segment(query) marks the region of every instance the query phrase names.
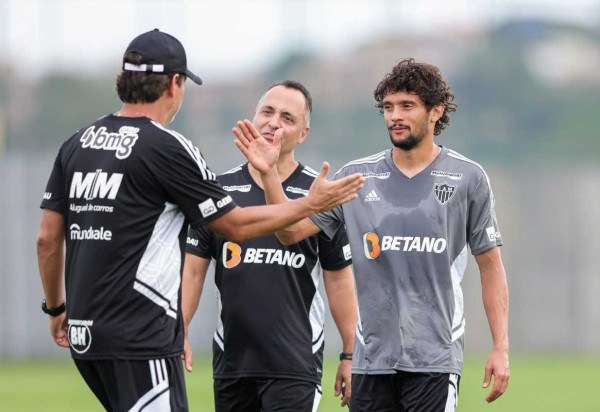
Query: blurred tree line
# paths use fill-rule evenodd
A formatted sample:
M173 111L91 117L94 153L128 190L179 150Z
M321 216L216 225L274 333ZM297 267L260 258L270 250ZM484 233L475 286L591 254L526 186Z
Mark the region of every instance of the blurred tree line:
M480 161L522 162L555 160L560 163L574 160L596 162L600 159L600 130L594 125L600 114L600 30L532 20L508 21L484 32L472 33L458 30L440 37L394 37L371 40L344 55L324 56L297 49L263 72L212 85L208 78L200 89L188 83L186 102L172 127L193 140L209 158L233 152L230 129L238 119L251 116L257 101L269 84L287 78L294 78L306 84L313 94L314 108L311 124L311 139L308 151L312 156L348 160L388 148L389 142L383 121L374 105L372 93L380 79L404 56L437 64L455 92L458 110L438 141ZM5 154L55 152L65 139L100 116L118 110L120 103L114 89L116 72L97 78L83 77L84 73L53 73L32 83L19 77L12 68L0 67L0 143Z

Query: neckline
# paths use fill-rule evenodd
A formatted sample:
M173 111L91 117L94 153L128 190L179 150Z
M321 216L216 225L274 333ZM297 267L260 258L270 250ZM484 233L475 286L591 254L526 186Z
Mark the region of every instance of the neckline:
M252 176L249 170L249 165L247 161L242 167L242 170L246 177L251 182L252 186L261 191L264 192L264 189L259 186ZM282 186L292 180L304 169L304 165L299 161L297 166L294 170L281 184Z
M392 149L388 149L388 153L386 157L386 162L388 162L388 166L402 177L408 180L413 180L424 174L427 171L433 168L443 160L446 156L448 150L442 145L437 145L440 149L440 151L430 164L418 173L411 177L409 177L399 169L396 165L393 160Z

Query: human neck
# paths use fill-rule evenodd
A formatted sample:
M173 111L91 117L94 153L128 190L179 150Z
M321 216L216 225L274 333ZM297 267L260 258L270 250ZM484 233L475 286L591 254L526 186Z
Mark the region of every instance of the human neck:
M168 123L163 111L155 104L140 104L124 103L122 107L115 115L121 117L129 117L133 118L142 117L146 117L159 123L164 126Z
M433 139L428 141L426 140L413 149L407 151L393 146L392 153L392 158L397 168L405 175L410 178L418 174L430 165L441 152L441 148L434 143Z

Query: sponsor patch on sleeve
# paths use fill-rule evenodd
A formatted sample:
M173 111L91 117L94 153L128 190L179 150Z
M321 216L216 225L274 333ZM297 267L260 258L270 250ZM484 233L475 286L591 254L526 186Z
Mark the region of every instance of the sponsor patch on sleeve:
M496 230L494 226L491 226L486 228L487 235L490 242L495 242L496 240L501 238L501 235L499 231L496 231Z
M349 244L347 244L343 246L343 252L345 260L349 260L353 257L352 256Z
M198 205L201 213L204 218L205 218L217 212L217 208L212 198L210 198L203 202Z

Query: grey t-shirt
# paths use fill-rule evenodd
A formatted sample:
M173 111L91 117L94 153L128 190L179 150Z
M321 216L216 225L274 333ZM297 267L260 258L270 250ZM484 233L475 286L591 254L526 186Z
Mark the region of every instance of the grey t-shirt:
M353 373L386 374L396 371L462 373L465 324L461 283L466 268L468 244L474 256L502 244L494 210L494 200L488 177L480 165L443 146L441 152L428 168L409 179L393 164L390 150L350 162L336 172L335 179L359 172L367 179L357 199L324 213L313 216L312 220L330 237L344 223L351 247L359 304L359 316L354 353Z

